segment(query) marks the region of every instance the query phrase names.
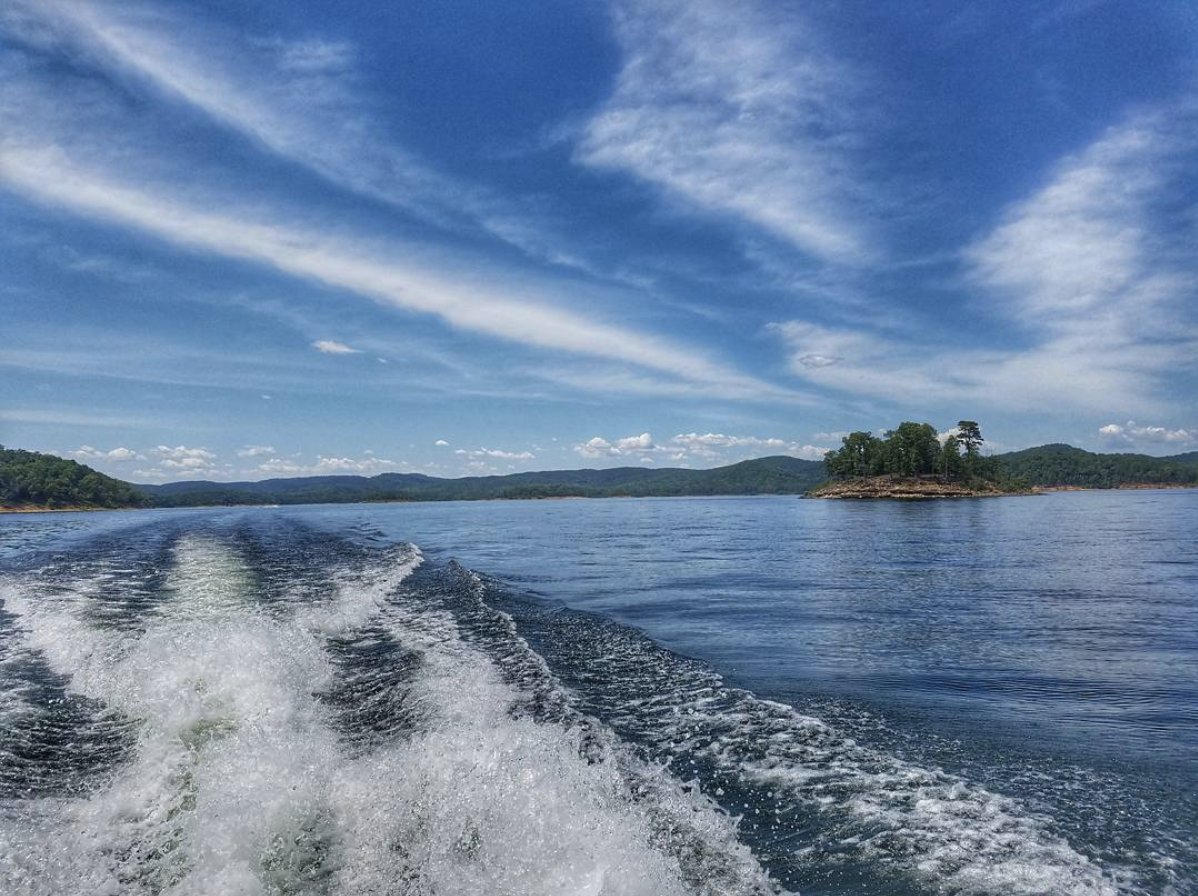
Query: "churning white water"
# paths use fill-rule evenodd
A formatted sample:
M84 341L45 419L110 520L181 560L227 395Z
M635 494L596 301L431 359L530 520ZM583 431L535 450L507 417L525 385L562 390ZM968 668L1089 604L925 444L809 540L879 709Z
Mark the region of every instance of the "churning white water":
M38 651L73 690L134 722L135 734L127 753L87 796L7 799L0 815L0 879L9 894L264 894L321 893L667 894L693 892L681 863L633 797L616 761L584 759L577 728L512 717L507 710L518 698L488 660L457 637L453 618L442 610L419 614L386 601L421 558L415 552L392 553L376 569L330 570L324 597L287 607L260 602L254 571L230 545L211 537L185 536L176 543L163 597L135 628L96 625L91 607L113 583L106 569L53 594L40 589L37 575L6 586L3 598L27 650ZM319 695L334 686L329 637L351 637L368 624L419 658L404 700L418 709L419 726L364 751L349 749ZM731 822L707 803L678 794L722 848L738 853L736 891L769 891L767 879L736 840Z

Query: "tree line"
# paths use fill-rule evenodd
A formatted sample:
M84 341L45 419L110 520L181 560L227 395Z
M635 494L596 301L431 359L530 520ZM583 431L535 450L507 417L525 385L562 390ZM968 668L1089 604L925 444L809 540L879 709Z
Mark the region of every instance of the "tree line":
M1132 485L1198 485L1198 452L1162 458L1130 453L1116 454L1098 454L1065 445L1054 444L1003 455L1004 469L1034 485L1047 486L1069 486L1093 488L1109 488Z
M129 484L103 474L77 462L35 452L9 449L0 446L0 505L19 506L31 505L49 507L131 507L145 504L145 498Z
M879 476L893 476L911 478L937 478L945 482L979 480L996 481L1002 477L1001 467L992 457L982 457L980 450L984 440L978 422L963 419L942 441L936 428L929 423L903 422L880 438L869 432L857 431L844 436L841 449L827 452L825 456L826 471L833 478L840 479Z

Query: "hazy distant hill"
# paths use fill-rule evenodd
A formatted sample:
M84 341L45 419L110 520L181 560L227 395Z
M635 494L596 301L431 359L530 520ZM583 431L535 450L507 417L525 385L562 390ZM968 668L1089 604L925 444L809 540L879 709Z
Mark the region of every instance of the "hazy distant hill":
M0 507L32 507L53 509L67 507L98 507L111 508L140 506L146 502L145 497L130 484L105 475L83 464L51 455L22 450L6 449L0 446Z
M417 474L385 473L373 477L333 476L285 478L253 482L218 483L205 481L136 486L157 506L187 506L205 504L275 503L284 504L369 501L393 501L464 500L508 498L715 495L728 494L801 494L825 478L824 463L783 456L760 458L709 470L692 470L676 468L654 469L631 467L534 472L495 476L444 479Z
M0 506L64 507L69 506L105 507L328 503L376 501L429 501L521 498L770 494L803 494L827 478L824 462L781 456L761 458L707 470L630 467L530 472L506 475L449 479L416 474L386 473L371 477L340 475L272 479L256 482L183 481L159 485L129 485L76 462L44 454L0 448ZM1107 488L1123 485L1198 485L1198 451L1158 459L1140 454L1097 454L1062 444L1052 444L996 456L1010 475L1023 478L1029 485Z
M1011 475L1024 478L1030 485L1108 488L1124 485L1198 485L1198 451L1162 458L1133 453L1099 454L1063 444L1051 444L997 456Z

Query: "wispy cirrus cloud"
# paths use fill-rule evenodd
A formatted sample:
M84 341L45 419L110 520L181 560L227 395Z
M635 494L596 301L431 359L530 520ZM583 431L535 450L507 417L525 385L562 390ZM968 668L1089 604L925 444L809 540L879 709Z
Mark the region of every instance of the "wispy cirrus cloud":
M361 248L362 240L349 241L323 231L291 224L286 215L239 212L225 199L212 197L202 206L171 195L166 187L152 192L76 163L58 148L11 139L0 143L0 182L34 200L137 229L186 248L263 264L292 276L305 278L408 311L434 315L451 326L537 348L605 359L726 392L770 394L781 390L668 341L573 312L553 303L547 296L565 287L531 277L504 278L478 259L447 260L443 271L394 243L373 255ZM517 279L519 287L505 291L502 279ZM472 276L460 272L463 268L479 272Z
M483 232L529 256L565 266L590 270L590 265L524 209L529 201L514 202L478 184L447 173L402 145L375 124L384 115L366 96L354 46L338 40L255 38L213 25L210 18L135 2L99 0L12 0L0 14L0 24L29 45L63 49L71 56L195 110L275 156L308 169L336 187L394 207L447 231Z
M247 40L244 36L216 30L205 21L137 3L120 4L72 0L12 0L7 15L11 31L43 46L61 46L88 57L95 65L135 77L153 88L191 106L271 152L309 168L342 187L428 214L430 204L444 214L444 203L432 197L450 184L432 169L374 133L367 111L351 89L353 49L344 43L320 41Z
M1163 314L1196 283L1194 272L1178 267L1176 250L1190 241L1194 234L1175 231L1167 207L1176 201L1174 177L1181 173L1172 163L1178 155L1194 151L1198 142L1198 117L1192 109L1175 107L1137 116L1111 130L1081 152L1062 161L1046 186L1027 199L1013 204L1003 214L997 228L965 250L972 281L1000 293L1007 300L1006 314L1057 334L1101 331L1113 337L1160 334L1177 319Z
M454 454L477 461L486 460L529 461L535 459L536 455L528 450L516 452L483 447L475 450L459 449L455 450Z
M1176 160L1198 151L1198 117L1184 104L1132 117L1055 166L1040 189L1004 209L991 230L968 245L961 254L964 285L985 296L985 312L995 324L1012 333L1010 347L966 348L865 327L832 327L794 319L771 326L787 345L791 370L804 381L847 393L903 403L928 395L1014 409L1050 407L1101 413L1138 410L1161 413L1160 384L1167 376L1194 371L1198 348L1198 324L1191 308L1198 281L1185 252L1198 236L1198 222L1176 213L1183 169Z
M586 165L627 172L707 212L743 220L822 260L856 263L872 255L864 210L871 205L857 168L858 121L853 117L864 95L858 75L820 48L818 40L791 9L774 9L753 3L728 4L712 0L621 1L615 5L614 28L625 58L612 96L587 125L576 155Z
M574 446L574 452L587 459L614 458L644 459L663 454L672 462L699 462L716 463L747 455L758 455L766 453L786 454L808 460L822 460L827 448L805 444L773 437L741 436L721 433L680 433L663 442L657 442L649 432L610 440L599 436Z

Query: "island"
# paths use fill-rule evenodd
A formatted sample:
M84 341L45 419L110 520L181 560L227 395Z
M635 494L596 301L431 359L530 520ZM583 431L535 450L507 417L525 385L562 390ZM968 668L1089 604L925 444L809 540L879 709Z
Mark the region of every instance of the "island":
M841 449L826 453L825 464L831 480L808 492L808 497L840 499L897 499L912 500L991 496L1034 493L1027 479L1010 474L1002 463L991 456L982 456L980 448L984 441L979 424L972 420L961 420L944 435L929 423L903 422L880 438L868 432L857 431L844 436Z

